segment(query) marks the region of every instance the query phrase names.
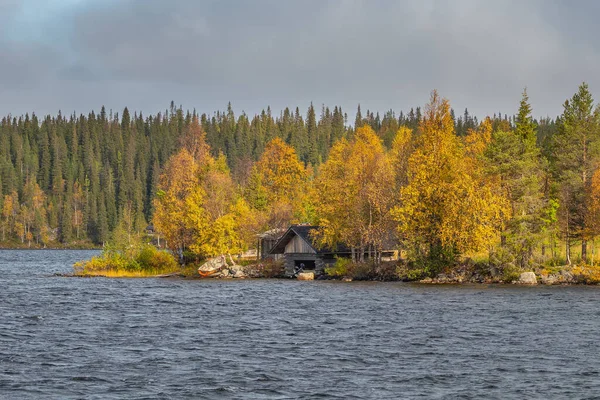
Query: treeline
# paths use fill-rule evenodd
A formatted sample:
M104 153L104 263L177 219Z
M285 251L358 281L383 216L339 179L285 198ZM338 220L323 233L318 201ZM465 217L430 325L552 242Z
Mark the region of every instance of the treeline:
M251 174L253 163L257 161L270 141L277 137L295 149L302 163L312 169L326 160L333 143L353 135L353 127L340 107L315 109L312 105L302 114L299 109L286 109L276 116L268 109L251 118L247 114L235 115L230 104L225 112L217 112L211 115L186 112L172 104L164 113L145 117L140 113L131 114L126 107L121 114L106 111L104 106L98 114L38 117L34 114L20 117L5 116L0 123L0 245L6 247L20 246L101 245L112 237L117 228L139 233L153 220L153 201L160 175L169 157L181 147L181 140L191 129L192 121L197 117L213 157L223 154L235 184L246 185ZM390 111L382 115L368 111L363 115L359 107L353 126L370 125L389 147L400 125L417 129L421 116L420 107L398 115ZM462 135L479 123L466 112L455 119L456 132Z
M167 163L161 176L155 201L154 223L170 247L182 256L188 251L200 258L239 252L253 245L258 232L304 222L320 225L319 231L314 233L322 246L333 247L341 243L350 246L354 261L363 262L366 256L378 261L383 250L398 248L405 250L409 259L431 273L454 263L464 254L485 253L487 264L505 271L523 269L543 262L570 263L572 243L581 244L580 261L593 263L594 254L589 254L588 245L600 232L600 114L586 84L582 84L576 94L565 102L563 114L554 120L534 121L526 90L523 95L515 118L493 116L479 122L474 119L456 119L448 101L433 91L430 103L407 119L390 114L381 119L368 112L365 118L359 113L355 123L358 128L330 129L327 109L311 129L311 109L307 121L296 120L287 112L272 127L293 126L283 132L302 131L304 135L262 135L268 142L260 150L230 162L221 150L234 151L225 141L216 149L209 144L210 133L225 116L217 115L211 124L193 117L189 128L182 137L182 147ZM240 140L249 150L258 148ZM564 259L560 259L560 247L564 248ZM239 135L252 141L253 135ZM243 130L237 125L235 137ZM296 143L294 137L308 138Z

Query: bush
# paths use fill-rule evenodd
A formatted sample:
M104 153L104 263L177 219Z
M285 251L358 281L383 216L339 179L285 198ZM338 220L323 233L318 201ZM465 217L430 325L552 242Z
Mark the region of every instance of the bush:
M153 246L145 246L136 257L136 260L142 270L172 270L177 268L178 264L173 255L165 251L159 250Z
M104 250L101 255L86 261L77 262L74 266L75 274L86 275L121 276L149 276L175 272L179 267L173 255L165 251L159 250L152 246L148 245L136 250L128 250L129 256L125 256L122 251L111 249Z
M374 280L376 277L376 265L371 262L364 262L362 263L351 263L349 270L350 277L354 280Z
M337 258L335 264L324 269L325 274L329 277L334 278L350 278L354 280L376 280L387 281L398 280L399 276L396 262L387 262L379 264L376 264L372 262L353 263L351 259L345 258Z
M518 281L520 277L521 271L519 268L513 265L507 265L509 266L505 266L502 270L502 281L505 283L510 283L514 281Z
M324 271L327 276L334 278L338 278L349 277L349 268L353 262L347 258L336 258L334 265L330 267L325 267Z
M429 269L417 266L413 266L405 269L399 272L403 280L410 281L418 281L430 277L431 273L430 273Z
M581 265L573 267L572 272L575 279L578 283L593 284L600 284L600 266Z
M262 278L280 278L285 276L285 269L283 261L274 261L266 260L261 263L254 265L254 268L252 268L252 276Z

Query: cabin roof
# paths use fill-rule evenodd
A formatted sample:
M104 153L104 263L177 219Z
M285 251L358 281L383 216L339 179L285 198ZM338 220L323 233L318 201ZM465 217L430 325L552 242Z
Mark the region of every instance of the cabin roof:
M344 245L338 245L335 250L327 249L319 249L313 236L312 231L319 229L319 226L309 225L291 225L288 229L279 239L270 252L270 254L284 254L286 246L295 236L298 236L304 240L317 254L334 253L343 253L351 251Z
M276 240L280 238L286 230L286 229L279 228L275 228L264 232L257 235L260 239L269 239Z

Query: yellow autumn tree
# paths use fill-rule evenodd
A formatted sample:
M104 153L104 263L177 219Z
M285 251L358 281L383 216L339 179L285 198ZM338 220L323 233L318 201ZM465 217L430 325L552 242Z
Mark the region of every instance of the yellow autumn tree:
M400 126L392 143L392 146L388 154L389 159L394 169L396 177L396 191L408 183L408 161L413 150L413 133L411 129L405 126Z
M210 157L210 148L206 145L204 134L199 125L194 128L194 123L182 141L183 148L169 160L160 179L155 205L154 222L156 229L164 236L168 246L182 257L184 251L189 250L202 257L208 257L241 252L247 248L249 237L243 230L247 228L253 217L250 209L238 194L230 173L225 156L221 154L216 158Z
M322 245L332 247L341 242L351 247L354 260L363 261L365 252L378 260L393 223L390 212L394 203L394 171L390 159L387 155L380 139L370 127L366 125L357 129L351 142L341 139L332 149L328 160L322 167L315 184L316 210L321 228L318 236Z
M399 232L418 256L445 263L453 261L456 255L471 250L478 250L486 247L496 238L506 212L506 203L478 173L476 154L482 151L475 145L469 146L472 156L454 133L454 123L451 116L449 102L442 98L434 91L419 126L420 134L415 143L416 147L408 161L408 184L400 190L400 205L396 207L395 211Z
M201 205L205 197L204 191L200 185L198 164L192 155L184 148L170 158L160 178L157 195L154 201L155 212L153 218L154 226L164 237L168 247L182 257L183 253L196 239L196 230L206 226L208 222L207 214Z
M15 218L17 214L19 201L18 200L18 192L14 191L10 194L6 194L4 197L2 212L2 235L3 233L2 240L5 241L8 232L9 237L13 233L14 229Z
M292 222L306 222L310 217L311 206L308 196L309 173L302 162L300 161L294 148L288 145L281 138L276 138L267 144L263 153L254 168L250 179L250 184L246 196L252 206L259 210L263 210L264 228L277 228L285 227Z

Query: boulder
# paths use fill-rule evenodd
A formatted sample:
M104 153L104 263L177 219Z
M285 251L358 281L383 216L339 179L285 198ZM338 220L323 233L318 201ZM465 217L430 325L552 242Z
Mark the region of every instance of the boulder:
M540 278L542 284L547 285L553 285L558 283L559 281L559 277L561 276L557 277L556 275L551 274L549 275L542 275Z
M223 278L230 278L231 276L231 274L229 270L227 269L223 269L220 273L220 277Z
M233 277L236 278L245 278L246 276L242 270L240 269L238 269L233 272Z
M345 277L341 280L344 282L352 282L353 280L353 279L349 277Z
M298 280L314 280L314 273L312 272L301 272L303 273L299 273L297 277Z
M536 276L534 272L528 271L530 272L525 272L521 273L519 279L517 283L527 285L535 285L537 284L537 280Z
M243 273L244 267L242 265L236 264L234 265L230 265L228 269L233 273L237 272L238 271L242 271Z

